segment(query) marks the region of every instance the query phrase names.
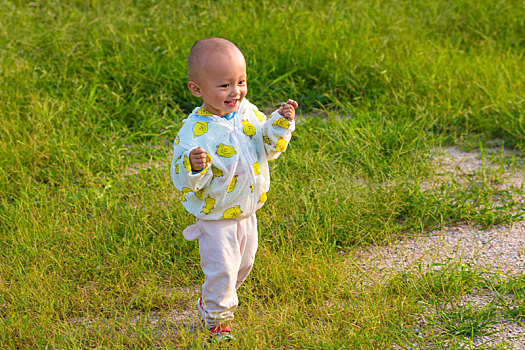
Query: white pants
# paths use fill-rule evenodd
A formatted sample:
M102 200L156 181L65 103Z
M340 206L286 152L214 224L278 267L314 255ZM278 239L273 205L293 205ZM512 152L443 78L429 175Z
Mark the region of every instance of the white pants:
M258 243L257 223L256 214L240 220L233 219L212 221L198 219L196 225L198 229L199 249L201 260L201 267L205 275L205 279L202 289L202 295L206 317L206 324L208 328L230 322L234 317L234 312L238 305L237 290L247 277L253 266Z

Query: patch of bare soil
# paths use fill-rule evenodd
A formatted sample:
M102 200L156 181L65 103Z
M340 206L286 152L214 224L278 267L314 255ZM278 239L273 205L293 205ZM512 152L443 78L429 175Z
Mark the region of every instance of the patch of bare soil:
M388 275L398 272L410 272L423 273L432 269L441 269L447 266L461 264L468 265L489 273L495 273L504 278L521 274L525 271L525 221L520 221L507 226L498 226L484 230L475 226L459 225L432 232L428 236L414 237L395 242L389 245L368 247L358 252L355 260L358 268L366 272L370 284L379 284ZM498 172L502 180L498 186L502 189L510 188L524 190L525 172L518 166L508 166L509 159L515 161L511 152L496 149L488 150L483 156L478 152L466 152L453 147L436 151L435 159L437 179L452 176L460 181L482 170ZM494 313L492 321L487 325L487 332L472 339L465 346L481 346L485 348L502 347L508 349L525 349L525 329L519 319L513 319ZM489 305L500 305L505 300L512 300L512 295L498 295L486 290L479 290L465 296L454 304L446 308L462 308L466 306L478 311ZM435 332L436 325L427 320L439 318L435 310L429 307L426 315L421 315L420 327L422 333ZM509 301L504 306L508 308L517 307ZM426 187L433 184L425 184Z

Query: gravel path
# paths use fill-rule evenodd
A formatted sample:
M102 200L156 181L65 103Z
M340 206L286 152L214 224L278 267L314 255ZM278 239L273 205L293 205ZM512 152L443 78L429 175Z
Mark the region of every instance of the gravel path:
M513 274L525 271L525 221L519 221L510 226L497 226L487 230L483 230L478 227L465 225L452 226L444 229L432 232L425 236L408 238L400 241L395 241L392 245L367 247L356 254L361 268L367 271L372 270L376 272L370 276L371 281L380 280L387 274L397 271L411 269L415 267L425 269L434 268L450 261L470 263L485 269L496 271L506 274ZM484 162L479 152L465 152L453 147L435 151L436 182L451 175L460 181L478 172L482 169L496 171L501 171L502 182L497 185L502 188L524 188L525 180L525 171L517 171L505 166L496 165L497 158L503 156L507 159L512 158L512 153L508 152L502 154L500 149L487 150ZM424 187L432 186L428 182Z
M525 224L520 222L510 226L499 226L486 230L464 225L437 231L428 236L406 239L389 246L370 247L359 252L356 260L360 261L360 267L368 271L373 270L375 274L369 274L372 282L381 281L386 275L397 272L417 269L423 271L442 266L453 262L468 263L489 271L497 271L505 275L512 275L525 271Z
M395 242L390 245L368 247L358 252L355 260L359 268L366 272L370 284L379 284L388 274L405 271L416 271L423 272L433 269L439 269L451 264L469 264L484 271L496 273L504 278L521 274L525 271L525 221L520 221L508 226L498 226L484 230L474 226L462 225L450 227L433 232L426 236L410 238ZM436 181L449 176L460 180L482 170L499 172L503 180L498 186L503 189L507 188L524 189L525 172L514 170L507 166L497 164L498 158L504 157L508 160L513 154L496 150L488 150L483 161L479 152L464 152L456 148L446 148L438 152L435 159L437 172ZM484 348L525 349L525 328L514 319L510 319L504 315L496 315L490 330L496 333L474 338L470 344L463 344L468 347L473 346ZM501 304L502 299L509 300L507 307L512 307L510 295L498 295L486 290L480 290L462 297L453 307L470 306L479 311L488 305ZM427 321L430 315L421 316L420 327L422 333L436 331ZM429 182L425 187L433 185ZM411 348L421 348L415 345Z

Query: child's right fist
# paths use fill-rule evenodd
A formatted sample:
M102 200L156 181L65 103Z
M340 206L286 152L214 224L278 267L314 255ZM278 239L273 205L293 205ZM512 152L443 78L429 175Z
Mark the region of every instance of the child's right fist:
M190 151L190 157L191 170L195 172L198 172L202 170L206 165L207 152L201 147L199 146L199 147L195 148Z
M296 101L290 99L286 102L283 102L280 107L278 111L279 114L283 116L289 121L290 121L294 120L295 116L295 111L298 107L298 105Z

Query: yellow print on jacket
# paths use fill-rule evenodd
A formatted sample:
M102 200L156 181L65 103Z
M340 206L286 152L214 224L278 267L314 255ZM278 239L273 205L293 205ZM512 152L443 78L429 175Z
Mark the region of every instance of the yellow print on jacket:
M216 146L217 149L216 154L223 157L228 158L232 157L236 152L233 146L229 146L222 144L220 144Z
M234 175L227 188L227 193L228 193L232 192L235 188L237 181L237 179L238 175Z
M259 201L259 203L263 203L266 202L267 198L267 196L266 192L265 192L261 194Z
M212 198L209 196L208 195L204 202L206 203L201 212L207 214L208 214L214 209L216 201Z
M186 154L184 157L183 164L186 170L186 172L190 172L191 170L191 164L188 156Z
M259 162L255 162L253 165L253 168L255 175L261 174L260 171L260 167Z
M250 137L251 138L256 134L256 130L253 124L252 124L247 120L242 120L243 130L244 134Z
M181 137L177 136L174 142L175 145L178 145L180 142L180 138Z
M261 112L256 109L253 109L254 112L256 116L259 121L260 122L264 121L265 117L265 115L261 113Z
M232 219L238 217L242 212L240 208L240 205L237 205L233 207L225 210L222 217L220 218L225 219Z
M195 192L195 196L200 200L202 201L203 200L203 196L204 190L202 189L197 189Z
M275 120L272 125L275 126L280 126L281 128L288 129L290 126L290 124L288 120L284 118L280 118L276 120Z
M212 116L213 114L206 110L207 109L201 108L197 111L197 115L202 116Z
M184 187L182 189L181 201L184 202L186 202L187 201L186 196L187 194L192 192L192 190L190 188Z
M216 167L212 166L212 169L213 177L222 177L223 175L223 171L220 169Z
M175 173L178 174L179 174L180 168L179 164L178 163L182 157L182 154L180 157L175 160Z
M263 136L263 142L266 144L271 145L271 144L270 140L268 136Z
M207 132L208 130L208 122L197 122L193 127L194 137L200 136Z
M277 152L282 152L286 149L287 143L285 139L281 138L279 138L279 139L275 146Z

